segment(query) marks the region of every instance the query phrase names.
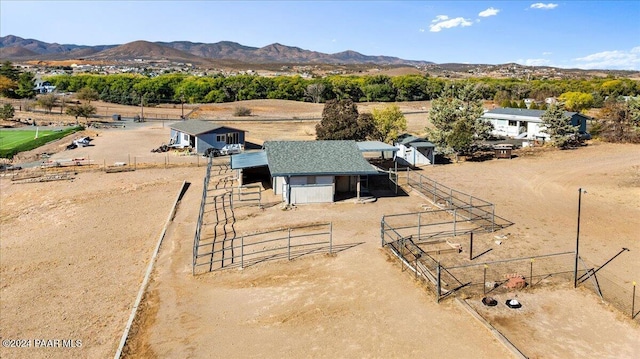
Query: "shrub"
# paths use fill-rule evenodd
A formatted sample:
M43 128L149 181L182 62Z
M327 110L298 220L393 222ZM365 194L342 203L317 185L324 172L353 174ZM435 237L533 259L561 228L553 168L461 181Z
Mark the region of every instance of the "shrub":
M243 106L236 106L233 113L234 116L241 117L250 116L252 111L248 108Z

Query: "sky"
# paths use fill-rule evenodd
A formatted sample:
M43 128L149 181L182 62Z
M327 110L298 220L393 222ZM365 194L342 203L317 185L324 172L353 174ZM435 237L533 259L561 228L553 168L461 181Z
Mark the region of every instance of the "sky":
M329 54L351 50L367 55L380 55L442 63L501 64L514 62L524 65L567 68L640 70L640 1L563 1L551 2L521 1L362 1L188 1L110 1L0 0L0 36L12 35L51 43L85 45L104 45L123 44L137 40L156 41L186 41L206 43L229 41L252 47L261 47L276 43Z

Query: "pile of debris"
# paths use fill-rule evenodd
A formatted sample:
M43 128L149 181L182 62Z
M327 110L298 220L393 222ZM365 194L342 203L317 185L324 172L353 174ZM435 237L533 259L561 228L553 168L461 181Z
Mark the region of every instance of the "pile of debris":
M161 153L168 152L170 148L168 145L164 144L163 144L159 147L151 150L152 153Z

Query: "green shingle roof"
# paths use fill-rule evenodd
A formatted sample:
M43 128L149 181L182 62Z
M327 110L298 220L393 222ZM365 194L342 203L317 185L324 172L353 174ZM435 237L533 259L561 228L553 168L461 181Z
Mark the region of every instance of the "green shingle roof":
M269 170L273 176L320 175L358 175L377 174L378 172L371 164L364 159L355 141L268 141L263 144L267 154Z

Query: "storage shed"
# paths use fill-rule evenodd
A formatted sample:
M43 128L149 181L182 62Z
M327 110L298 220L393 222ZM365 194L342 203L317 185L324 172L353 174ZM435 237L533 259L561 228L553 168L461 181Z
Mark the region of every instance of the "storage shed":
M239 129L218 125L208 121L192 120L186 120L170 124L171 132L170 145L181 147L192 147L197 153L202 154L209 148L222 149L225 145L232 144L240 144L244 149L245 139L245 131Z
M512 157L512 153L513 145L511 144L496 144L498 145L494 145L495 157L498 159L511 159Z
M397 161L402 164L414 166L434 164L435 162L435 145L425 139L408 134L404 134L399 136L395 144L398 149L396 156Z

